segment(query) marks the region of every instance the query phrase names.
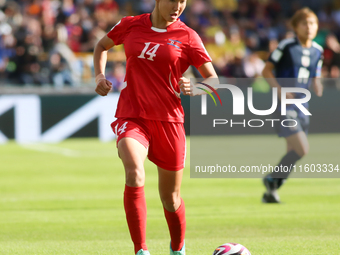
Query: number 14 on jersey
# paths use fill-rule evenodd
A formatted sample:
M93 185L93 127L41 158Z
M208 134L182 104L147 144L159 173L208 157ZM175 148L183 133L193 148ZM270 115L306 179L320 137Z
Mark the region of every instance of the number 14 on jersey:
M147 42L149 43L145 43L145 46L142 52L138 58L146 59L145 54L149 56L147 59L147 60L154 61L154 59L152 58L156 57L156 53L160 45L161 44L156 44L155 46L150 49L149 49L151 42Z

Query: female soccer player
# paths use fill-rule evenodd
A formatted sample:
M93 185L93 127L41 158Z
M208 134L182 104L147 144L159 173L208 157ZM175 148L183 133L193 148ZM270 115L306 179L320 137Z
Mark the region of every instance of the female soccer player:
M318 26L318 17L308 8L303 8L295 13L291 21L293 27L296 34L295 38L283 40L275 51L271 55L263 71L263 75L267 80L271 87L278 89L279 99L281 95L281 87L298 87L308 89L311 84L317 96L321 97L323 92L323 87L318 79L321 75L321 71L323 55L323 48L312 40L317 36ZM278 135L286 139L287 147L287 153L281 160L278 166L291 168L300 159L308 153L309 147L307 136L309 125L309 116L305 115L299 108L292 104L287 106L287 116L281 116L281 109L279 106L276 112L278 119L294 119L298 125L294 127L283 127L280 122L276 122L277 126L275 128ZM280 201L277 190L288 177L290 171L285 173L284 172L272 173L266 176L263 180L268 191L263 195L263 202L268 203L279 203ZM305 96L298 94L288 93L285 98L301 98ZM279 79L281 78L293 78L291 79ZM305 103L305 107L309 106ZM272 72L275 71L275 76Z
M105 79L104 72L107 59L107 50L115 45L124 44L127 62L126 67L126 86L121 92L116 113L117 120L111 125L117 137L117 143L118 153L125 168L126 180L124 195L124 206L128 225L136 255L146 255L150 254L147 247L145 238L146 232L146 205L144 191L145 173L143 164L146 156L157 165L159 178L159 192L171 238L170 249L170 254L177 255L185 255L185 246L184 241L186 225L184 203L180 196L180 190L186 153L185 134L183 125L184 117L180 96L180 90L185 95L191 95L194 90L189 80L181 76L190 65L194 65L204 78L217 78L209 56L196 32L189 28L178 19L186 6L186 0L156 0L155 8L151 14L145 14L133 17L126 17L114 26L110 32L99 41L94 50L94 65L96 77L96 91L99 95L106 96L111 89L111 83Z

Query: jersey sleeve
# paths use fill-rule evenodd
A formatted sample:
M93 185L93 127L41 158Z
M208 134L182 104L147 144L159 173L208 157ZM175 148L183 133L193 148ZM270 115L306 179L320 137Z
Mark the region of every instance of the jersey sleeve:
M290 39L285 39L281 41L278 45L278 46L270 55L268 61L274 64L275 68L278 65L283 58L286 47L291 44L297 41L296 40L295 38L288 38Z
M123 44L126 36L128 33L132 22L133 16L129 16L121 19L107 34L108 37L113 40L114 44L117 45Z
M190 31L189 46L189 63L197 68L198 68L202 65L207 62L212 62L211 58L206 50L204 45L201 39L198 34L194 31Z
M282 49L278 47L278 48L273 51L270 55L268 61L274 64L274 66L278 66L277 65L281 60L283 56L283 49Z

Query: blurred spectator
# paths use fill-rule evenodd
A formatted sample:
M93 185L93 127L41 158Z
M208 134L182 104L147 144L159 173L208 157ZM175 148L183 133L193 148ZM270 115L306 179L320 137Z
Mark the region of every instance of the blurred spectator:
M67 44L67 30L65 26L60 23L57 27L57 35L55 45L51 52L49 59L49 64L51 68L51 72L50 77L52 82L56 87L60 88L66 85L72 85L79 84L80 80L81 72L81 63L79 59L77 59L75 55L71 49Z
M222 71L222 75L229 77L244 78L246 78L246 76L243 64L243 59L245 55L244 52L239 50L228 63L224 70Z
M260 59L257 53L252 53L243 59L243 67L245 74L246 77L249 78L255 78L261 76L262 74L263 69L265 65L264 61Z
M52 84L57 87L63 87L64 85L75 86L82 84L85 76L91 78L93 74L85 73L92 70L90 60L96 42L110 30L123 16L139 14L152 11L156 0L0 0L0 85L6 84L39 85ZM264 0L188 0L188 7L181 17L185 23L199 33L204 42L219 75L230 77L257 77L269 53L273 51L282 39L295 36L289 25L289 18L296 9L300 8L302 3L309 5L309 1ZM320 21L320 30L316 41L325 47L325 63L322 74L326 77L338 78L340 74L340 52L338 39L340 38L340 0L329 0L310 3L311 7L318 10L318 14ZM116 63L113 69L108 71L116 91L120 90L124 84L125 67L123 63ZM120 51L123 47L115 47L113 51ZM93 81L87 78L89 83Z
M327 36L326 41L326 45L324 53L324 72L325 78L333 78L335 79L340 78L340 45L338 40L334 34L331 34Z
M73 84L71 72L69 67L65 58L62 57L60 53L54 52L50 57L50 70L51 80L55 87L60 89L61 88L65 85L71 85Z
M120 92L125 86L125 74L126 70L124 65L122 63L118 62L113 66L113 67L107 76L107 78L112 84L112 90L115 92Z
M113 0L104 0L95 6L95 17L97 21L100 21L106 24L107 28L111 27L116 23L119 21L118 11L118 7L117 3Z
M236 0L211 0L211 3L214 9L215 10L219 12L224 12L222 11L229 10L227 11L232 12L236 10L238 5L238 1Z

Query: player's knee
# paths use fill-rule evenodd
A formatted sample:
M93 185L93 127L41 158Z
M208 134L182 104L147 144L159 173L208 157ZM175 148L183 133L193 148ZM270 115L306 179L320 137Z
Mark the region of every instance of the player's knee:
M179 193L175 192L172 192L174 193L163 195L165 194L161 195L161 200L164 208L169 211L172 212L176 211L179 207L181 203L181 199Z
M125 167L126 179L126 184L129 186L135 187L136 186L143 186L145 181L145 178L144 169L140 167L131 166L133 167Z
M297 151L297 154L301 157L303 157L307 155L309 151L309 145L306 145L302 147Z
M303 148L302 152L302 156L304 156L308 154L309 152L309 146L307 146Z

